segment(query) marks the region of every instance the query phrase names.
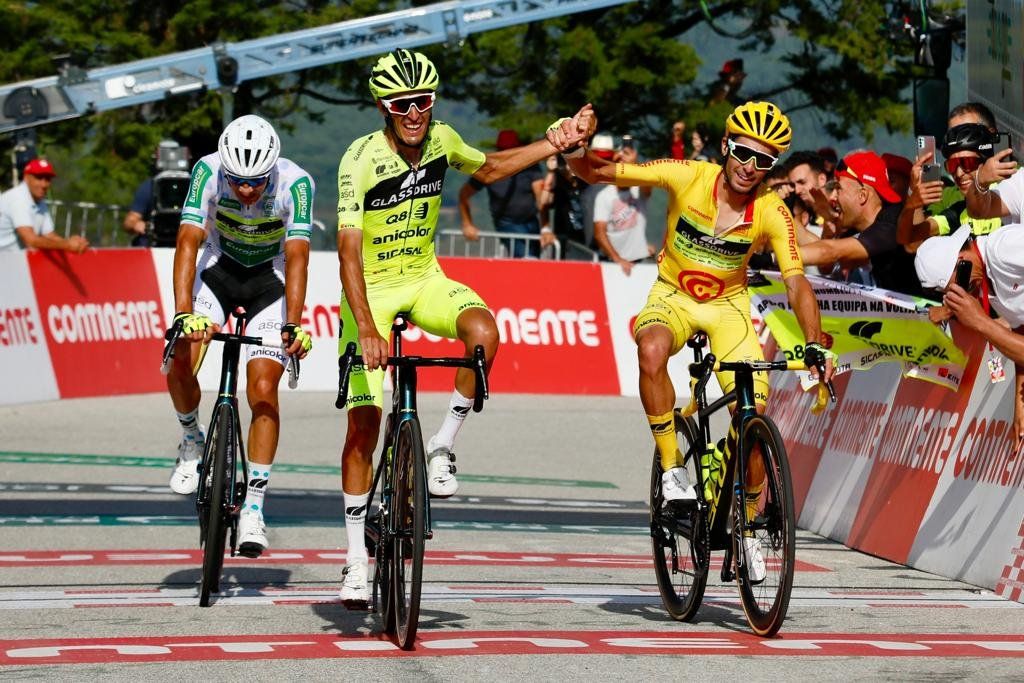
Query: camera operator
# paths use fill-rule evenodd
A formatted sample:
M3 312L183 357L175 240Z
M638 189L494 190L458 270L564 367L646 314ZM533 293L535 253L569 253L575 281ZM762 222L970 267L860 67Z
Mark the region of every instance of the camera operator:
M188 190L190 159L188 149L171 140L160 141L154 157L156 175L142 182L137 189L130 209L122 224L124 231L134 236L131 242L133 246L175 247L181 208Z

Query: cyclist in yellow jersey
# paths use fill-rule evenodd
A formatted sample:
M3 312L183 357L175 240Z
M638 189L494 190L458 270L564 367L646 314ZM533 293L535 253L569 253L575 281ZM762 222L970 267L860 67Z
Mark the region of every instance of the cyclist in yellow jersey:
M341 599L348 608L365 608L367 601L367 552L363 542L367 498L371 483L372 452L378 440L382 410L383 367L388 355L388 336L396 313L409 310L412 322L431 334L462 340L469 356L476 345L484 346L488 370L498 348L499 336L495 320L475 291L444 276L435 256L433 240L446 170L452 167L487 184L514 174L558 151L545 139L522 147L486 154L467 145L453 128L431 117L440 80L436 68L424 54L400 49L381 57L370 75L369 88L385 121L384 128L353 142L339 164L338 244L342 285L340 351L351 341L357 342L366 366L352 370L348 401L348 428L342 454L342 477L348 550ZM452 451L454 439L471 406L475 382L472 371L459 368L447 414L439 430L428 440L428 489L434 497L449 497L457 491Z
M591 154L580 143L581 127L592 133L597 121L587 111L579 124L549 131L548 138L562 150L573 171L587 183L610 183L661 187L669 193L668 228L658 259L658 277L634 326L640 372L639 391L662 462L665 501L695 500L697 494L682 465L674 428L673 408L676 394L667 370L668 358L679 351L691 335L702 330L708 334L712 351L721 361L764 358L750 319L750 304L747 289L747 261L767 241L776 253L791 306L804 333L809 363L828 355L821 343L819 310L814 293L803 273L792 217L779 196L761 183L791 142L792 132L788 119L773 103L749 102L736 108L726 121L726 135L722 141L723 166L701 161L665 159L639 164L611 163ZM758 411L764 410L769 384L763 373L754 375ZM763 481L763 462L755 457L750 464L748 482ZM717 373L724 393L734 386L733 373ZM751 554L751 576L764 574L763 561ZM749 488L747 499L755 504L761 492ZM736 437L731 433L724 450L727 454ZM831 359L826 362L826 380L832 376Z

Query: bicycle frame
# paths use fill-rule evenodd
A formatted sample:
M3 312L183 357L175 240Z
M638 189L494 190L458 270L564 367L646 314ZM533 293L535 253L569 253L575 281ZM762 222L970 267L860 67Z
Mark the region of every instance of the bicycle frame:
M403 312L398 314L392 328L392 355L387 361L392 373L392 408L387 417L381 455L372 481L366 510L371 508L379 486L378 528L373 530L368 518L367 533L374 545L378 561L383 548L397 536L389 516L392 508L395 477L393 459L400 429L405 422L418 419L417 404L417 367L464 367L473 370L476 376L476 389L473 411L479 413L488 394L483 346L476 346L472 358L428 358L402 355L402 332L408 327L408 314ZM354 365L363 363L362 357L356 355L356 343L349 343L345 352L339 358L339 390L335 406L341 410L347 403L349 374ZM425 495L424 516L426 541L432 538L430 497ZM373 608L377 609L377 600L381 577L379 573L374 573Z
M248 484L248 469L239 465L245 460L245 451L240 426L240 420L237 396L238 369L241 353L241 348L244 342L245 317L235 312L231 313L236 318L237 335L217 335L223 343L223 349L220 379L217 397L212 413L211 426L216 423L220 411L227 409L235 439L228 450L225 471L235 485L227 487L227 499L225 508L228 513L230 533L229 545L232 558L236 555L237 530L237 515L240 505L239 497L243 494ZM199 465L199 486L196 497L197 512L201 519L203 508L209 506L209 493L206 489L206 477L202 473L210 458L215 456L211 453L213 442L210 441ZM242 473L241 479L237 476L240 468Z
M705 483L697 449L712 443L710 416L722 409L734 405L728 428L738 436L732 455L725 464L724 482L744 482L747 477L747 464L741 454L745 452L744 429L748 421L758 416L753 377L755 371L802 369L803 365L796 361L718 362L713 354L704 354L703 349L708 336L700 332L686 342L693 351L695 361L689 365L689 372L694 381L690 385L699 430L700 442L694 444L685 458L696 458L697 489L702 492ZM728 582L735 578L731 572L732 546L727 528L729 517L729 507L723 507L723 496L730 495L726 504L746 504L746 491L739 485L735 490L723 485L715 499L708 504L708 514L713 517L709 542L712 550L725 550L726 554L722 567L722 580ZM705 388L714 370L734 371L735 388L708 405ZM827 395L835 402L834 390L830 381L827 386ZM823 404L827 396L819 391L818 403ZM703 496L697 497L703 504ZM740 471L736 477L736 467Z

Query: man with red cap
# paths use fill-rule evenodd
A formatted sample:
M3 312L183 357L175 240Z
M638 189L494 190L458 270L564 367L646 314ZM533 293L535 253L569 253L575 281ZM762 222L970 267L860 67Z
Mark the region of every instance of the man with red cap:
M19 238L25 248L66 250L81 253L89 247L88 241L82 235L73 235L67 239L54 233L54 225L46 199L52 180L56 174L51 163L45 159L35 158L25 166L23 181L10 190L0 194L0 251L12 251L18 249Z
M852 236L836 239L810 239L801 243L800 250L804 265L829 266L838 261L847 266L869 263L877 287L913 295L921 295L921 285L914 273L914 258L896 239L897 224L903 201L890 184L885 163L874 151L856 151L845 156L836 167L835 177L837 181L835 200L839 210L839 230L852 232Z

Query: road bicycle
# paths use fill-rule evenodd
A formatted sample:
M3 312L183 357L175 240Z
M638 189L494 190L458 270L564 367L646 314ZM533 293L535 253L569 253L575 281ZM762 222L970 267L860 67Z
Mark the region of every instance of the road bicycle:
M219 387L203 455L198 466L199 482L195 500L200 530L200 546L204 552L200 588L200 606L209 607L211 594L219 593L226 541L232 557L236 555L238 517L248 484L248 478L237 397L238 365L243 345L284 347L280 333L260 337L244 336L246 317L244 309L239 308L231 312L237 333L218 332L212 335L212 340L224 343ZM181 324L177 323L167 332L161 371L167 375L173 360L175 346L182 334ZM288 366L290 389L297 386L300 369L298 357L290 356ZM207 345L203 344L194 364L193 373L197 374L205 356Z
M711 565L711 552L724 550L720 579L726 583L736 580L745 617L755 634L768 638L778 632L787 613L794 576L795 554L795 517L790 471L784 442L773 420L756 412L753 372L807 369L803 360L719 362L713 354L703 355L707 335L699 332L686 342L695 357L689 368L692 400L687 408L674 411L675 430L687 473L698 494L696 501L673 501L666 505L662 493L662 464L657 448L654 453L650 490L650 526L656 578L664 607L675 620L692 621L701 605ZM736 403L730 422L730 433L736 435L731 457L721 464L725 474L719 477L712 456L715 449L709 422L711 414ZM721 370L735 372L735 388L708 405L705 387L713 372ZM759 581L747 575L748 544L757 546L765 560L766 576ZM822 410L830 397L836 401L832 384L819 385L815 412ZM747 481L752 466L765 472L761 481ZM760 496L748 502L748 491L761 486Z
M408 327L408 313L399 313L392 327L392 354L386 362L390 366L393 390L391 411L386 418L382 449L371 487L366 509L370 510L375 497L379 497L378 509L366 522L366 544L375 564L370 609L382 615L385 633L393 635L401 649L412 650L418 626L425 541L432 538L430 506L426 483L426 459L416 403L417 367L463 367L473 370L476 380L473 410L479 413L488 394L483 346L476 346L471 357L448 357L434 358L402 355L402 332ZM364 361L356 352L356 343L350 343L339 359L339 391L335 406L341 410L346 404L350 371Z

